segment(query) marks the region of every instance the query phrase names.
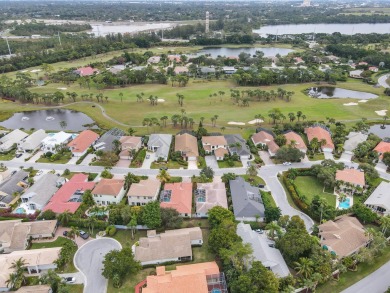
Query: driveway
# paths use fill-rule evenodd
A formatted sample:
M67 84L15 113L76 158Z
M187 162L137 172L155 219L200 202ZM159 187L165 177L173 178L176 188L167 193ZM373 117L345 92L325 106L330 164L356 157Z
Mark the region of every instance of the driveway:
M378 80L378 84L385 88L389 88L390 86L386 81L390 76L390 74L388 74L381 76Z
M100 239L96 239L89 242L79 248L74 257L74 263L76 267L84 276L85 281L84 284L84 293L106 293L107 289L108 280L103 277L101 273L103 268L103 261L106 254L112 250L118 250L122 248L119 242L111 238L104 238Z
M28 162L30 163L34 163L43 155L43 151L38 151Z
M351 162L352 156L354 155L344 152L343 152L339 160L342 161Z
M27 158L31 155L28 153L23 153L21 157L17 158L15 157L11 160L14 162L22 162L24 163L26 158Z
M377 170L381 172L385 172L385 174L387 170L387 166L381 161L379 161L376 165L376 167L375 167Z
M120 159L115 166L118 167L128 168L130 165L131 161L129 160L124 159Z
M259 151L258 153L260 157L263 161L265 165L275 165L273 161L271 159L268 152L264 151Z
M334 160L333 154L329 152L324 152L324 156L326 160L327 159Z
M146 155L145 159L144 160L142 165L142 169L150 169L151 163L155 161L156 160L156 156L155 156L156 154L151 152L147 152ZM149 158L148 159L146 158L149 154Z
M197 162L198 161L188 161L188 169L193 170L198 169Z
M213 170L218 169L219 169L219 167L216 159L215 156L211 155L209 156L205 156L206 165L209 167L211 167Z
M85 166L89 166L89 165L96 156L95 154L88 154L85 158L80 164L80 165Z
M76 165L77 160L78 162L79 157L76 157L74 156L65 164Z

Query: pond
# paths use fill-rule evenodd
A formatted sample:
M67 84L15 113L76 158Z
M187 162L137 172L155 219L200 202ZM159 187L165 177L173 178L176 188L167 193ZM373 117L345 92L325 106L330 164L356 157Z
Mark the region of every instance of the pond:
M83 113L71 110L59 109L51 109L49 110L44 110L32 111L20 112L16 113L11 117L4 121L0 122L0 126L10 129L14 129L21 128L28 129L35 128L33 129L56 130L60 130L81 131L89 128L83 125L89 124L93 124L94 122L90 117ZM62 125L61 121L65 121L66 126Z
M313 87L308 91L308 95L312 97L321 99L338 98L352 98L361 100L365 100L377 98L378 96L374 94L370 93L351 90L333 87Z
M267 35L275 35L292 34L290 35L298 34L321 33L331 34L335 32L339 32L342 34L351 35L359 33L360 34L369 34L371 33L386 34L390 33L390 23L377 23L373 24L369 23L361 23L359 24L301 24L279 25L264 26L259 29L253 30L253 32L258 34L262 37L267 37Z
M376 135L382 139L386 138L390 138L390 125L385 125L385 129L383 129L381 128L382 124L377 124L372 126L371 126L368 131L370 133L372 133Z
M208 47L201 50L196 54L197 56L202 55L209 54L213 59L219 56L234 57L238 57L241 52L247 53L251 55L256 55L256 51L262 51L266 57L279 55L284 56L295 50L285 48L269 47L264 47L266 48L260 47L257 48L253 47L241 47L237 48L219 47Z

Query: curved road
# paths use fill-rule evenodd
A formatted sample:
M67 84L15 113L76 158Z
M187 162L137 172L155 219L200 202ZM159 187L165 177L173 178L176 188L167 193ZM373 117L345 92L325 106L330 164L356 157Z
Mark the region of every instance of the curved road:
M88 242L79 248L74 257L74 263L76 267L84 276L85 281L84 284L84 293L106 293L108 281L103 277L101 273L103 268L103 263L104 257L109 251L114 250L118 250L122 248L119 242L111 238L104 238L100 239L96 239Z
M390 88L390 85L386 82L388 78L389 79L390 78L390 74L384 74L386 75L381 75L383 76L379 77L378 82L378 84L385 88Z

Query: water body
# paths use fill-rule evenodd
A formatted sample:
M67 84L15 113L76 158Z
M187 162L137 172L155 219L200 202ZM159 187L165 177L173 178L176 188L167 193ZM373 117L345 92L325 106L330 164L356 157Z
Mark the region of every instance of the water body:
M52 130L62 130L81 131L89 128L82 125L93 124L94 122L91 118L83 113L71 110L59 109L51 109L49 110L30 111L24 112L20 112L16 113L8 119L2 122L0 122L0 126L10 129L16 129L20 128L29 129L33 128L37 129ZM61 127L60 122L65 121L67 125L63 128Z
M390 138L390 125L385 125L385 129L381 129L382 124L378 124L371 126L368 131L370 133L372 133L378 136L382 139L386 138Z
M377 98L378 96L374 94L370 93L351 90L333 87L319 87L315 88L311 88L308 93L311 96L315 98L323 99L336 98L352 98L361 100L365 100Z
M373 33L386 34L390 33L390 23L378 23L374 24L364 23L360 23L358 24L305 24L277 25L265 26L259 29L253 30L253 32L258 34L263 37L267 37L267 35L278 35L289 34L293 35L297 34L310 33L324 33L331 34L335 32L339 32L342 34L350 35L357 34L368 34Z
M93 33L97 36L104 36L109 34L113 34L122 33L120 34L129 33L134 33L143 31L164 29L168 28L173 27L173 23L131 23L127 24L91 24L92 29L91 33Z
M199 51L196 55L198 55L196 56L208 54L213 58L215 58L219 56L232 57L238 57L241 52L243 52L253 55L251 56L256 55L256 51L260 51L264 53L264 56L275 56L278 54L282 56L284 56L291 52L295 51L294 50L283 48L272 47L264 48L242 47L238 48L216 47L209 47Z

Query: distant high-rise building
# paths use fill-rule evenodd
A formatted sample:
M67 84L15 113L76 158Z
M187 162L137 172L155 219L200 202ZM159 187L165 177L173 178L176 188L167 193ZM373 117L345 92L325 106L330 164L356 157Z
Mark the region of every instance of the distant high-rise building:
M303 2L301 6L306 7L312 6L311 5L311 0L303 0Z
M209 13L210 12L206 11L206 16L205 29L205 33L209 33Z

